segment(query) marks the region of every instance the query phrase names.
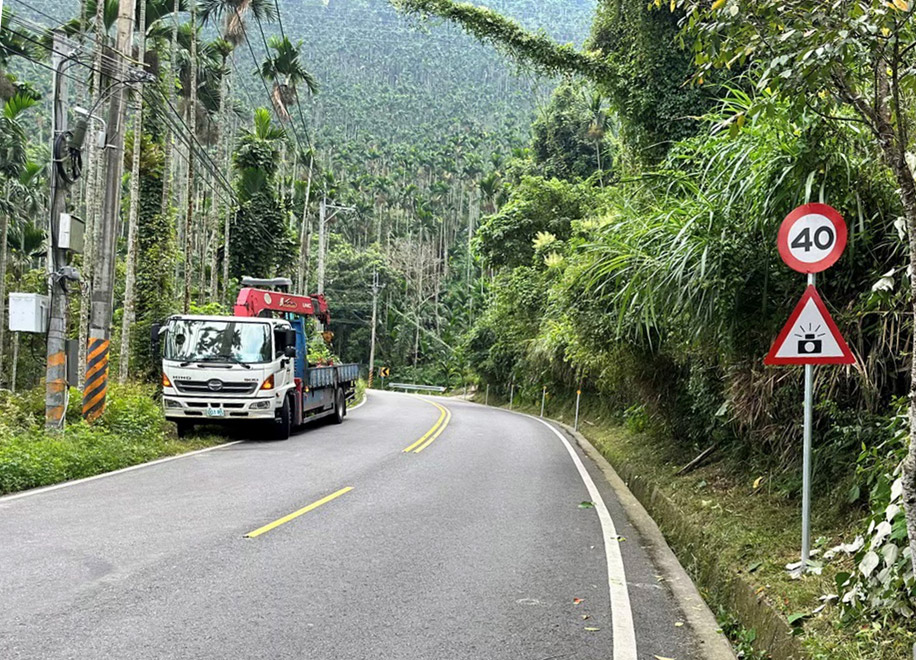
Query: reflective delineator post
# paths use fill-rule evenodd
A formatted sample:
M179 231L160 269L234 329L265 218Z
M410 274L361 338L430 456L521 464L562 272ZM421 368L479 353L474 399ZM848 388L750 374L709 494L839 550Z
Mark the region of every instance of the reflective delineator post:
M509 409L512 409L514 397L514 383L513 383L511 384L510 385L510 394Z
M578 431L579 418L580 408L581 390L577 390L577 394L575 414L574 429L576 431Z
M485 401L485 405L488 405L489 393L489 388L490 390L489 382L486 387Z
M546 393L546 386L544 386L542 390L542 398L540 416L542 419L544 416L545 409Z

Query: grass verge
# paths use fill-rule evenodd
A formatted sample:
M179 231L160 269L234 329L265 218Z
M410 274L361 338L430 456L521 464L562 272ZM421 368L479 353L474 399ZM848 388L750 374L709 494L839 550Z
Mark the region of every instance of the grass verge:
M81 420L79 414L79 391L71 391L71 404L65 429L57 434L44 431L44 391L39 389L21 393L0 392L0 495L92 476L161 458L216 445L226 441L218 436L202 435L180 440L175 435L174 427L164 420L155 387L137 385L113 386L109 389L107 410L97 423L90 425Z

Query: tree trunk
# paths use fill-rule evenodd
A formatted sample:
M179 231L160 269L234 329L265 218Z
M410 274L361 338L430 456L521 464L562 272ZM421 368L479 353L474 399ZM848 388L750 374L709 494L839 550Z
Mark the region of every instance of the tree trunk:
M194 208L194 165L195 161L194 142L196 136L197 122L197 38L195 30L196 26L196 2L192 2L190 14L191 35L190 54L190 71L188 111L189 141L186 211L184 227L185 254L183 312L189 313L191 304L192 258L191 224Z
M129 375L130 351L130 338L131 328L135 320L135 310L136 304L135 295L138 223L140 187L140 158L142 149L143 109L142 97L138 91L135 100L136 104L134 118L128 227L125 285L123 307L119 361L119 383L125 384ZM145 60L145 44L146 2L140 2L138 50L141 62Z
M174 106L177 69L176 64L178 40L178 19L180 8L180 0L174 0L172 10L172 29L169 50L168 91L168 102ZM173 134L170 130L164 139L163 160L163 172L164 182L161 209L162 216L166 216L171 203L172 187L172 173L173 151L175 147Z
M229 302L230 251L230 234L231 222L233 210L231 204L227 204L224 226L223 244L224 248L223 255L223 269L222 298L225 302ZM230 138L227 142L226 147L226 173L231 172L231 138L235 133L235 117L231 124L233 130L230 133ZM228 93L228 83L227 85L227 95Z
M7 324L5 319L6 315L6 276L8 260L8 245L9 215L5 213L0 216L0 383L2 383L2 379L4 360L5 335ZM6 191L7 202L9 202L9 184L7 184Z

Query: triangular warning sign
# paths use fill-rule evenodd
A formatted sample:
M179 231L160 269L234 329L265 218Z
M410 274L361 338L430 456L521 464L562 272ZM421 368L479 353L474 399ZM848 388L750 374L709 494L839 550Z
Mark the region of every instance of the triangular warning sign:
M855 359L814 286L810 284L777 338L764 361L766 365L828 364L855 364Z

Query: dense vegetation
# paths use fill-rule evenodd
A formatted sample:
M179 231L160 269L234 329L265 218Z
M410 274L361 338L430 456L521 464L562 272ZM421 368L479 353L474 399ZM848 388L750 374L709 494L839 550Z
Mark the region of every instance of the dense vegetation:
M849 249L840 263L819 280L820 291L857 355L856 367L817 369L816 490L820 502L864 519L852 567L835 584L847 631L869 618L892 636L916 609L912 556L916 518L916 459L904 413L911 388L916 211L912 127L913 10L905 0L853 2L823 12L818 3L604 0L592 2L503 0L490 8L447 0L336 0L316 2L146 0L133 58L156 78L132 94L115 292L116 355L123 378L154 379L158 371L146 340L150 324L177 310L226 310L243 275L290 276L305 291L323 287L331 300L335 351L346 360L367 361L372 274L382 277L377 361L402 379L457 386L473 379L499 393L534 399L544 386L563 397L582 388L684 465L705 448L734 475L769 474L769 487L788 500L798 497L800 371L763 368L761 359L803 288L802 278L779 262L774 239L779 221L800 202L825 201L841 211L850 225ZM44 290L49 97L47 28L61 24L81 45L71 78L71 104L96 109L111 70L101 48L113 44L117 2L59 2L53 10L11 0L0 35L0 176L5 192L0 209L0 290ZM41 338L0 332L0 383L13 388L38 384L44 348ZM83 177L71 192L71 207L87 220L90 237L99 218L103 152L86 140ZM71 299L70 334L86 342L89 298L87 286ZM77 262L88 282L99 276L91 248ZM326 251L319 238L318 219L328 203L330 210Z
M770 486L788 498L799 497L801 370L763 368L762 359L805 284L778 260L775 229L790 210L807 200L831 203L850 221L850 245L841 263L820 278L819 287L857 356L856 368L818 368L815 463L818 506L862 508L865 542L851 545L857 567L836 577L845 623L871 616L892 630L903 630L916 605L916 587L905 510L914 517L912 452L901 407L909 391L913 333L911 279L906 272L916 227L909 209L913 184L908 83L909 3L849 3L849 12L823 13L810 2L786 10L782 3L699 2L601 2L586 52L519 38L515 22L490 10L444 0L407 0L402 5L415 14L444 16L537 69L575 73L586 81L556 91L549 116L535 126L533 149L507 165L506 202L482 223L475 248L489 274L487 307L464 344L479 376L493 388L537 401L543 387L570 395L580 388L600 395L621 420L636 420L682 466L709 446L738 474L770 474ZM612 171L602 174L581 141L602 133ZM584 101L596 92L607 97L609 120Z

